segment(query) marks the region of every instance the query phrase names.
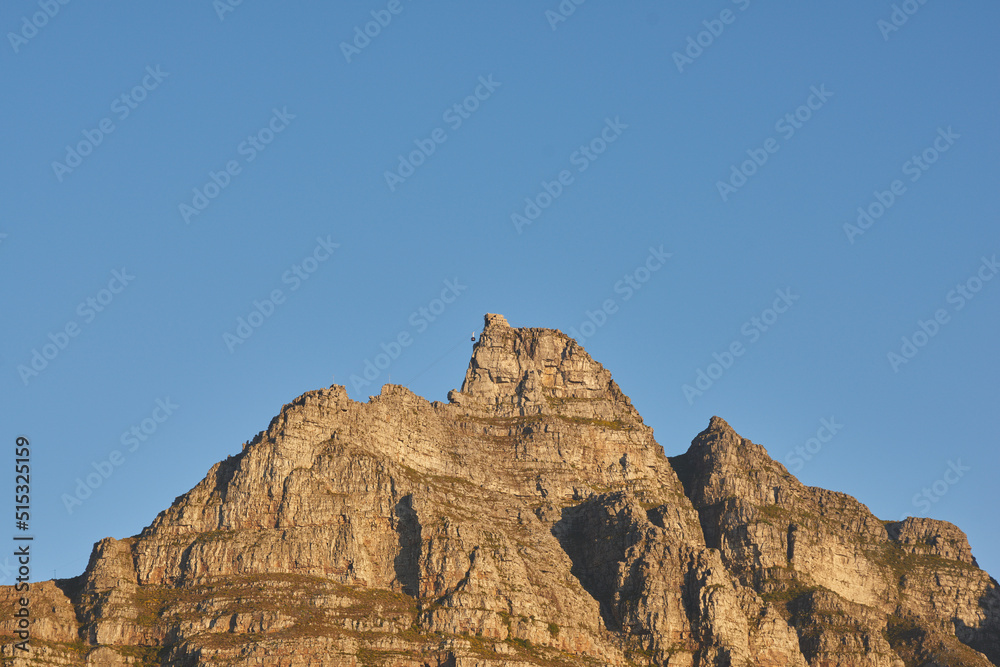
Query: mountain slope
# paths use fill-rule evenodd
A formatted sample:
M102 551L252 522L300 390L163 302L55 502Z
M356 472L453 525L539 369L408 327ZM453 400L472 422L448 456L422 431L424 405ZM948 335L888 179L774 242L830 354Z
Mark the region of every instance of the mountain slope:
M367 403L353 402L339 386L302 394L238 453L221 462L136 537L99 541L82 576L31 585L35 615L30 658L5 643L3 656L15 664L275 665L873 665L1000 665L1000 588L976 566L963 533L949 523L920 519L883 523L850 496L803 486L765 452L715 417L683 455L668 459L610 374L573 340L554 329L511 329L501 315L488 315L460 391L450 391L448 403L428 402L403 387L388 385ZM13 636L16 625L4 618L0 631ZM11 606L18 595L8 586L2 592Z

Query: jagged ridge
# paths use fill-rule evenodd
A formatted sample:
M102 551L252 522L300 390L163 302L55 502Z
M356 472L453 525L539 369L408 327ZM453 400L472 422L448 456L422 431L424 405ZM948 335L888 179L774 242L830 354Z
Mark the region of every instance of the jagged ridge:
M501 315L487 315L461 390L449 392L449 403L430 402L390 384L367 403L351 402L342 386L308 392L289 404L241 452L214 466L202 482L179 498L136 537L98 542L86 571L76 579L32 585L47 612L34 617L35 661L16 664L108 664L459 665L834 665L1000 665L1000 595L997 584L976 566L963 533L951 524L922 518L883 523L848 495L804 486L757 446L716 416L685 453L669 460L612 376L572 339L555 330L511 328Z

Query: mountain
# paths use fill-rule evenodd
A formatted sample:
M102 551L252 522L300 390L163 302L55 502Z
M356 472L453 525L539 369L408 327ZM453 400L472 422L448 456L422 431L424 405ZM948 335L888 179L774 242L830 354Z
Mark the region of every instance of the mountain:
M215 465L198 485L177 499L137 536L97 542L85 572L73 579L30 584L31 652L16 649L16 619L7 614L0 623L4 664L61 665L503 666L628 665L802 667L947 665L951 667L1000 665L1000 586L977 566L964 533L950 523L926 519L882 521L849 495L803 485L765 451L715 416L683 455L668 458L610 373L557 329L511 328L501 315L487 315L460 391L450 391L447 403L426 401L401 386L387 385L366 403L351 401L342 385L305 393L286 406L242 451ZM11 610L23 594L5 586L0 593Z

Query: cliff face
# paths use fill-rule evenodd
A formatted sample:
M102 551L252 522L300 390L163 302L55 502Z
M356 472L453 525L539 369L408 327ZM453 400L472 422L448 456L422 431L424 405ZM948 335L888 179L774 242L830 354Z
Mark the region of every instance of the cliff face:
M952 524L923 518L884 523L848 495L804 486L757 446L715 417L684 454L669 460L609 373L570 338L555 330L510 328L502 316L488 315L461 390L449 393L449 403L430 402L391 384L367 403L353 402L339 386L304 394L284 408L241 452L214 466L198 486L179 498L136 537L98 542L86 571L76 579L32 584L32 653L25 658L6 639L2 657L13 664L112 665L594 665L695 665L826 666L1000 665L1000 588L973 560L965 535ZM14 635L9 613L0 620L0 633ZM4 605L13 608L15 591L3 588Z

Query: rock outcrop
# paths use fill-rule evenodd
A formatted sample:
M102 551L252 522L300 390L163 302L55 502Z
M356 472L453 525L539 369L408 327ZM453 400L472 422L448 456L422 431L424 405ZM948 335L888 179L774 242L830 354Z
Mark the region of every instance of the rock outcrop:
M976 565L964 534L952 524L923 518L884 523L849 495L804 486L766 453L716 416L685 453L669 459L611 375L567 335L548 329L511 328L501 315L488 315L461 389L450 392L447 403L428 402L401 386L387 385L366 403L351 401L342 386L308 392L289 404L243 450L221 462L136 537L98 542L85 572L75 579L31 584L31 653L13 648L16 624L9 614L0 620L4 663L22 665L389 665L412 666L646 665L791 667L956 665L1000 666L1000 587ZM0 593L9 609L22 594L7 586Z

